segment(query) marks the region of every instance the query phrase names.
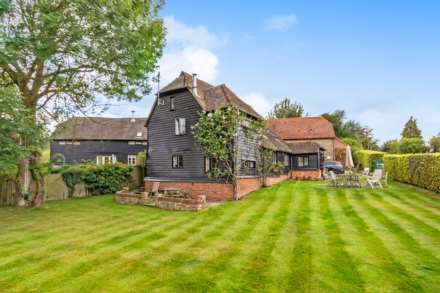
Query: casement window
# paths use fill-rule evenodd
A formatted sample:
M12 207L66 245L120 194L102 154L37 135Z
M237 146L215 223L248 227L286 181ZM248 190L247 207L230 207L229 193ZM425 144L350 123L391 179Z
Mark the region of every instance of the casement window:
M175 134L178 135L182 135L186 134L186 119L184 118L176 118L175 121Z
M170 110L173 111L175 110L175 97L170 97Z
M257 162L248 160L246 161L245 162L245 167L249 169L255 169L256 167L256 163Z
M297 157L297 163L298 167L306 168L309 167L309 157L307 156L300 156L302 157Z
M147 145L147 142L143 141L145 142L142 142L142 145Z
M274 164L277 163L277 156L276 152L273 152L272 155L272 161Z
M174 169L178 169L183 168L183 156L181 155L172 155L172 168Z
M59 145L65 145L67 143L64 141L59 141Z
M158 101L158 105L162 105L160 106L165 105L165 99L163 98L159 98Z
M134 141L128 141L128 145L135 145L136 142Z
M80 141L75 141L74 140L73 145L80 145Z
M127 162L127 164L131 166L135 166L137 163L137 156L135 155L128 155Z
M96 164L98 165L102 165L116 163L117 161L117 159L115 155L98 155L96 158Z
M286 153L284 156L284 166L289 166L289 157Z

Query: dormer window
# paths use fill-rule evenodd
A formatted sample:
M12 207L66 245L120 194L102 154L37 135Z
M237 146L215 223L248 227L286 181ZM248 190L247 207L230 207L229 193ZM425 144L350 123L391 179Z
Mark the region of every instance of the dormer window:
M173 111L175 110L175 99L174 97L170 97L170 110Z
M158 104L161 105L165 105L165 99L161 98L158 99Z
M142 132L137 132L136 136L138 137L142 137Z

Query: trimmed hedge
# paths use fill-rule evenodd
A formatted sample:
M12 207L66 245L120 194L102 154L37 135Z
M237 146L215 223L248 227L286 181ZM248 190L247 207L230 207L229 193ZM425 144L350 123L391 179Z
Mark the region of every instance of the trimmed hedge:
M387 155L384 156L384 161L385 169L388 173L389 178L398 181L414 185L436 192L440 193L440 153L428 154Z
M375 160L379 160L383 162L383 158L385 154L384 152L368 150L360 150L356 152L356 155L359 165L360 168L368 168L372 169L372 162Z
M66 166L59 171L62 175L65 183L72 192L75 185L81 182L84 182L89 192L96 195L114 193L122 188L122 186L130 181L131 177L132 167L119 163L114 164L102 165L84 165Z

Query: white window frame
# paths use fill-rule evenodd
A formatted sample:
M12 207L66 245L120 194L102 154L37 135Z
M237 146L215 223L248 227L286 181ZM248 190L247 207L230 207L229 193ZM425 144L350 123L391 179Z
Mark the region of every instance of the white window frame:
M111 155L100 155L96 156L96 164L99 165L112 164L117 162L117 159L115 155L113 154Z
M165 105L165 99L163 98L158 98L158 105L162 105L160 106Z
M137 156L135 155L128 155L127 160L127 164L131 166L133 166L137 165Z
M176 109L175 106L175 98L176 97L172 96L170 98L170 111L174 111Z
M172 158L171 163L172 169L183 169L183 155L181 155L175 154L177 155L172 155ZM180 161L179 159L180 157Z
M179 118L175 118L175 135L185 135L186 133L186 118L181 117Z

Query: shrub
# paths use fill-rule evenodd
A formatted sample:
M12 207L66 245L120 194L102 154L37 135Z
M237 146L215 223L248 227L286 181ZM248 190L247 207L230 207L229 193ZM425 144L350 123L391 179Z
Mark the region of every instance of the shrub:
M385 168L390 178L394 180L415 185L435 192L440 192L440 153L436 153L432 154L418 154L396 155L384 155Z
M405 154L414 153L423 153L427 151L427 147L425 146L425 142L420 138L407 138L405 137L401 139L400 144L400 152Z
M356 151L356 155L358 162L360 168L368 168L373 169L373 162L374 160L378 160L383 161L383 158L385 153L384 152L368 150L361 150L357 152Z
M73 189L77 183L84 182L89 192L96 195L103 194L114 193L122 188L123 184L128 183L131 178L131 174L132 168L126 165L116 163L118 164L100 165L78 165L65 167L61 169L60 173L62 174L63 180L67 186L70 194L73 194Z
M93 194L101 194L114 193L121 189L122 185L128 183L131 177L132 168L123 164L111 164L107 165L102 165L98 166L94 165L88 167L85 172L82 178L85 183L88 190Z

